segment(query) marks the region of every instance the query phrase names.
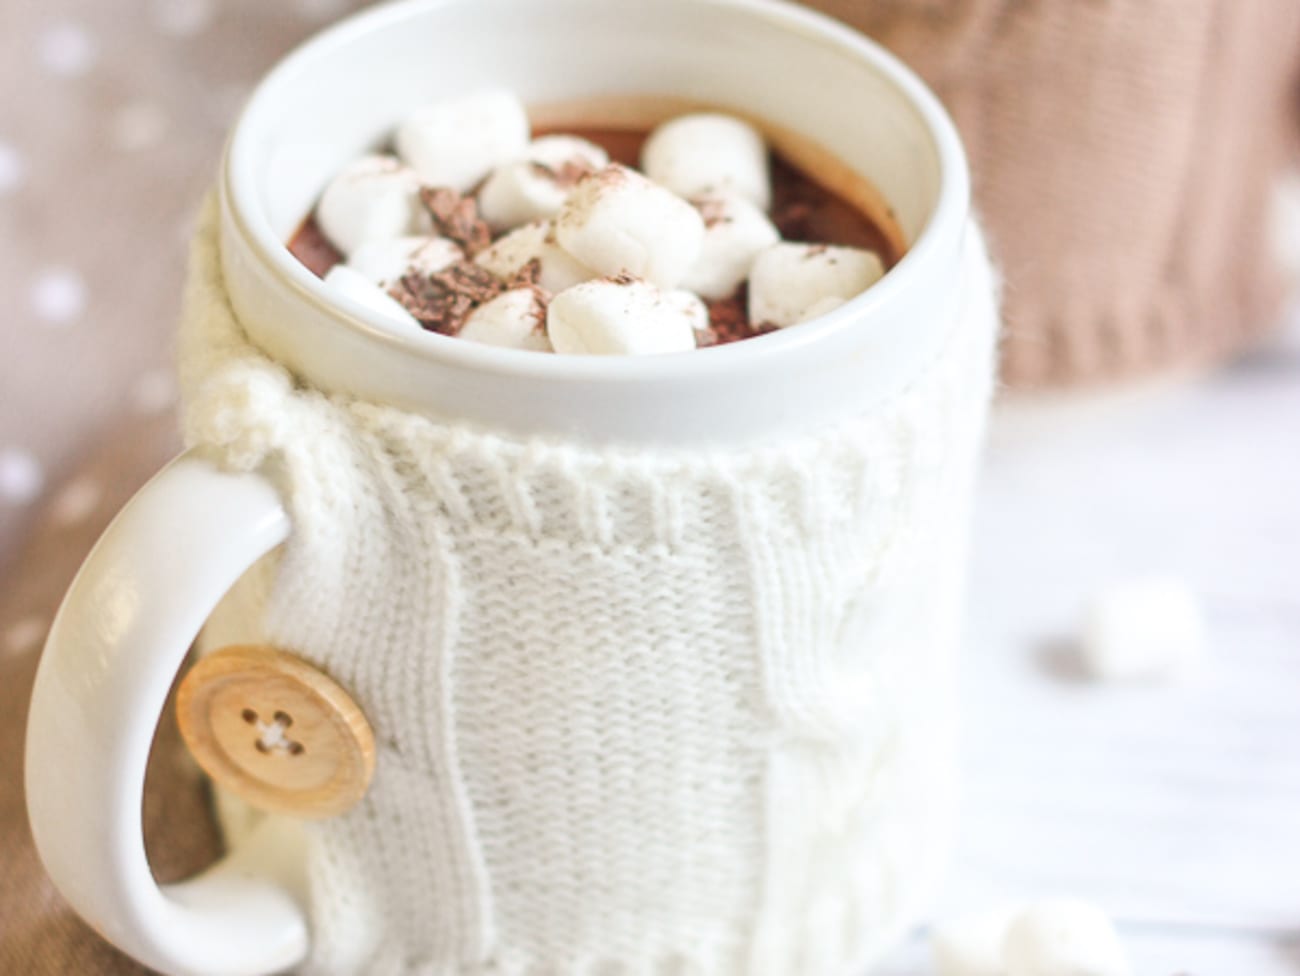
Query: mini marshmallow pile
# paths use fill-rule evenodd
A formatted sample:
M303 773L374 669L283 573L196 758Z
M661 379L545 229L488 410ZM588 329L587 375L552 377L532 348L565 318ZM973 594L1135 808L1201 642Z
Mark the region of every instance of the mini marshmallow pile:
M1074 899L1048 899L1021 909L1003 907L961 918L937 928L932 942L937 976L1131 976L1131 966L1111 920L1096 906Z
M572 135L532 137L524 106L508 91L487 91L440 102L413 113L398 126L393 141L396 155L374 154L355 161L329 182L314 212L322 233L346 259L325 275L326 284L400 330L431 330L490 345L572 354L655 354L693 349L709 340L709 303L730 299L748 282L748 317L756 332L794 325L825 314L872 285L885 272L879 256L869 250L783 240L767 213L771 200L767 145L751 124L713 112L681 116L658 127L643 146L642 172L611 162L604 148Z

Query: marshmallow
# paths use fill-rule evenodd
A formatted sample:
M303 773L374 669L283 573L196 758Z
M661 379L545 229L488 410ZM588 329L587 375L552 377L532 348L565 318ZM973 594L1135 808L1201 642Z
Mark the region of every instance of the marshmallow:
M931 945L937 976L1005 976L1003 968L1003 947L1007 930L1019 911L1013 908L998 908L962 917L937 926L932 936Z
M540 272L537 284L546 291L556 293L596 277L597 273L584 266L560 247L554 239L554 229L552 223L543 221L526 224L502 237L475 257L477 263L502 279L508 279L522 269L530 260L538 259Z
M490 90L445 100L416 111L398 126L395 137L396 150L426 185L450 187L461 193L468 192L495 167L520 156L528 144L530 129L524 106L513 92Z
M435 273L464 259L464 251L454 242L446 238L423 236L405 236L396 238L368 241L356 249L348 259L347 265L378 285L385 288L411 271L426 275Z
M667 295L652 283L628 275L579 284L555 296L548 309L547 332L556 352L568 354L608 355L615 354L657 354L695 349L694 317L681 297Z
M544 329L546 310L542 297L535 289L524 287L507 291L475 309L468 317L457 335L461 338L492 346L550 352L552 348Z
M581 138L562 135L552 135L533 140L523 158L503 165L494 170L478 192L479 212L496 233L535 220L549 218L559 210L582 175L604 168L608 163L608 155L603 148Z
M403 333L424 331L417 320L403 306L367 277L347 265L337 265L326 274L324 283L336 292L366 307Z
M692 201L704 219L705 233L700 253L681 285L708 300L718 300L730 296L749 275L754 260L761 251L779 242L781 234L763 212L746 198L731 190L717 190Z
M1193 668L1204 659L1207 645L1206 627L1195 598L1183 582L1176 579L1148 578L1116 582L1106 587L1093 598L1085 617L1081 645L1084 662L1094 677L1111 680L1149 679L1175 676Z
M762 135L752 126L740 119L723 114L701 113L682 116L662 124L651 133L642 150L642 169L648 177L684 197L696 197L708 191L729 188L737 192L764 211L769 208L771 195L767 149Z
M807 322L833 311L845 303L847 299L836 296L827 296L815 302L805 310L798 319L798 323Z
M334 246L345 255L350 255L365 242L427 232L431 227L430 219L419 199L419 180L415 173L394 157L385 155L368 155L350 164L331 181L320 198L315 215L321 230Z
M699 257L706 228L698 211L684 200L631 169L615 164L581 180L556 217L558 243L579 261L605 276L625 273L644 278L662 288L672 288L679 284Z
M708 308L698 295L688 290L676 289L665 293L664 300L672 307L678 310L689 322L693 331L702 331L709 328L710 323Z
M1086 902L1065 899L1040 902L1018 916L1008 930L1003 949L1004 976L1130 976L1131 968L1113 925L1103 912Z
M779 243L759 253L751 268L748 297L750 318L753 323L786 327L825 312L862 292L885 273L880 258L873 252L856 248L800 243ZM829 299L837 299L834 306Z
M544 165L554 170L562 170L567 165L574 165L592 171L601 169L609 164L609 156L604 148L588 140L572 135L555 134L539 137L531 142L526 153L526 158Z

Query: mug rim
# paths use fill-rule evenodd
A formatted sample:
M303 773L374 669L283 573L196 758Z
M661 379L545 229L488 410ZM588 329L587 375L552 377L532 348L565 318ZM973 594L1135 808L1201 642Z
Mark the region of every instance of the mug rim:
M740 11L776 22L779 27L837 48L866 63L896 89L918 115L935 152L939 175L938 193L929 215L899 261L870 288L814 321L732 343L652 356L565 356L484 345L430 332L399 333L383 325L376 312L347 297L329 294L322 280L300 263L272 228L258 201L257 147L253 132L258 117L282 86L291 84L318 59L363 34L384 29L425 11L480 0L397 0L360 11L302 42L261 79L235 122L223 158L221 183L230 218L256 258L303 301L366 341L393 347L411 360L504 377L514 376L540 382L652 383L727 374L765 364L864 325L862 320L904 300L912 288L923 287L928 265L956 250L970 209L970 178L964 148L953 122L937 98L909 67L874 41L826 15L786 0L659 0ZM635 5L640 0L598 0L602 4Z

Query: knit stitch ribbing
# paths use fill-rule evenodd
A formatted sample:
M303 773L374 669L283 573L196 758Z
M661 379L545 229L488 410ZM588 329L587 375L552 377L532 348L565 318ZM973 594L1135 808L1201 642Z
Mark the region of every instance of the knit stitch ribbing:
M996 320L993 283L977 232L972 231L967 308L938 359L903 395L837 428L737 452L609 449L480 431L304 388L245 341L221 290L211 211L196 244L182 344L187 438L239 470L263 469L278 480L296 527L283 552L242 583L230 600L258 607L255 631L325 669L351 692L373 723L380 754L371 793L347 815L310 826L313 953L306 971L323 974L735 974L847 973L877 954L914 907L943 833L931 816L948 812L952 707L950 661L969 484L989 391ZM213 629L230 634L228 606Z

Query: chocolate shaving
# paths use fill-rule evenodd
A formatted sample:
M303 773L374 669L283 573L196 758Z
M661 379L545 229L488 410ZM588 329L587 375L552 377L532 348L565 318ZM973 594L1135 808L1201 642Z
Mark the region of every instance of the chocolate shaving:
M487 270L469 261L462 261L431 275L412 273L405 274L389 293L428 330L452 336L458 333L471 313L506 290L507 285Z
M519 268L505 280L505 290L511 290L522 287L537 287L540 278L541 268L540 258L532 258Z
M624 286L633 284L641 280L638 276L634 275L624 269L623 271L605 277L604 280L616 285Z
M470 258L491 244L491 232L486 222L479 216L477 202L473 197L463 196L452 189L444 187L421 187L420 200L431 215L436 233L459 244Z

